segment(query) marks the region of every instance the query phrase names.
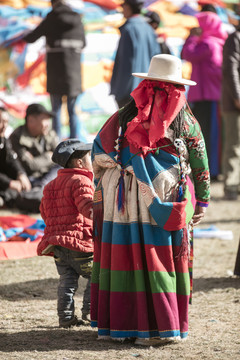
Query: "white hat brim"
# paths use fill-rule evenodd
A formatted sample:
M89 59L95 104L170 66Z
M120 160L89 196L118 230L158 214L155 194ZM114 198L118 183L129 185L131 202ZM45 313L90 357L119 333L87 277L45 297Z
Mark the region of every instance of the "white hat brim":
M148 73L132 73L132 75L137 77L145 79L161 81L173 83L184 85L194 86L198 84L194 81L185 79L177 80L177 81L173 79L169 78L159 77L153 77L148 75Z

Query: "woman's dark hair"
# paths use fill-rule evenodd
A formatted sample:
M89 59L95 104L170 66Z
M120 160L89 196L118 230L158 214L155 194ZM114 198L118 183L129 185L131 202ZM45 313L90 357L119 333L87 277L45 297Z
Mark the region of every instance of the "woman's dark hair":
M140 14L142 9L142 4L136 4L132 5L134 4L129 4L131 7L133 14Z
M154 11L149 11L145 14L144 15L144 16L147 20L149 23L149 24L156 23L159 27L159 25L161 22L161 21L160 17L158 13Z
M75 159L82 159L88 152L89 154L89 150L76 150L70 157L67 162L65 166L65 168L72 168L72 161Z
M173 134L174 140L182 135L184 128L184 115L185 107L182 107L182 108L179 112L170 126L174 133Z
M211 4L206 4L202 6L201 12L205 12L207 11L215 13L217 13L217 11L215 7Z
M140 14L143 7L144 1L145 0L125 0L125 3L130 6L131 9L133 14Z
M123 134L124 134L127 128L127 123L131 121L133 118L137 116L138 112L134 99L133 99L127 104L126 104L124 108L120 110L119 115L119 124L122 128ZM175 118L171 125L171 128L174 132L174 136L173 134L174 139L178 138L182 134L184 127L184 110L185 112L184 106L179 112Z
M134 99L132 98L124 107L124 108L119 111L119 124L122 128L123 134L124 134L127 128L127 123L131 121L138 113L138 110L135 103Z

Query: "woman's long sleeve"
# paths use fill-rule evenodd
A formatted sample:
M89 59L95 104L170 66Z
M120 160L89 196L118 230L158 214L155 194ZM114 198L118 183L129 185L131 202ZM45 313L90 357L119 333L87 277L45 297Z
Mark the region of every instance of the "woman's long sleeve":
M199 124L196 119L185 113L185 127L185 139L189 154L189 161L192 172L194 182L196 198L198 203L203 206L207 206L210 199L210 177L208 161L207 153L204 138Z

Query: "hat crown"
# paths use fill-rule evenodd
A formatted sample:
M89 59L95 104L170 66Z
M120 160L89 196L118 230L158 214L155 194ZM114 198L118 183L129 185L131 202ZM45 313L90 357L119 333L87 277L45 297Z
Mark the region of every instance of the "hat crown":
M150 77L162 78L178 80L182 80L182 64L180 59L174 56L166 54L162 55L155 55L151 60L149 68L148 75Z
M173 55L165 54L160 54L152 57L149 68L148 73L132 73L132 75L145 79L154 80L173 83L183 85L196 85L196 82L194 81L182 78L182 64L181 59Z
M28 106L26 110L26 117L30 115L34 115L45 114L49 116L49 117L53 117L54 115L54 113L46 109L42 104L38 103L33 103L29 105Z

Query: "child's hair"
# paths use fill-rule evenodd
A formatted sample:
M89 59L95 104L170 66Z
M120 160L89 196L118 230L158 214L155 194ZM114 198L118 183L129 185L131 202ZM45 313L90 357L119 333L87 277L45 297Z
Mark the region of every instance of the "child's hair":
M73 166L73 160L76 159L81 159L91 151L89 150L75 150L73 154L70 157L67 162L65 166L65 168L72 168Z

